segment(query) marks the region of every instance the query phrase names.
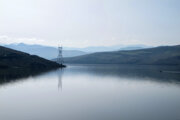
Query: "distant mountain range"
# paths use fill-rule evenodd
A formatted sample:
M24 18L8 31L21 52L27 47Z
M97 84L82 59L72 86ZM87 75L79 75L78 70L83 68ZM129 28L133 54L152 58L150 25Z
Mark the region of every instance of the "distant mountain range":
M31 55L23 52L18 51L4 47L1 47L0 45L0 71L3 70L10 69L14 69L19 70L17 69L26 70L39 70L44 71L42 70L47 70L55 68L61 67L60 65L54 62L47 60L43 58L41 58L35 55Z
M115 46L93 46L81 48L66 47L64 48L67 50L78 50L83 51L88 53L101 52L110 51L125 50L134 50L147 48L151 48L153 46L139 45L117 45Z
M65 63L87 64L141 64L160 65L180 65L180 45L176 45L178 46L163 46L152 48L143 49L137 50L124 50L109 52L100 52L84 55L75 57L67 58L65 59Z
M5 47L17 50L28 53L32 55L37 55L44 58L49 59L49 60L57 57L58 53L58 52L57 48L53 47L38 45L29 45L22 43L18 44L14 44L4 45L4 47ZM63 50L63 56L66 57L72 57L86 54L87 53L82 51L76 50Z
M95 52L113 51L122 50L133 50L147 48L151 47L152 46L138 45L134 45L128 46L118 45L116 46L111 46L107 47L101 46L92 47L78 48L67 47L63 47L63 57L72 57L79 56ZM37 55L39 56L50 60L56 58L58 53L57 54L57 49L58 48L54 47L39 45L30 45L22 43L18 43L20 44L12 44L4 45L4 47L6 47L17 50L28 53L32 55Z

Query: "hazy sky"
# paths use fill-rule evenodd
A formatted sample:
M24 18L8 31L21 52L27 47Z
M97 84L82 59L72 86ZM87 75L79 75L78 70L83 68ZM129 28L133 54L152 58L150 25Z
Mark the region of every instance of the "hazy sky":
M31 44L35 44L56 45L60 43L64 46L75 47L98 46L118 45L120 44L127 45L134 44L159 45L169 45L180 44L180 0L0 0L0 44L5 43L22 42Z

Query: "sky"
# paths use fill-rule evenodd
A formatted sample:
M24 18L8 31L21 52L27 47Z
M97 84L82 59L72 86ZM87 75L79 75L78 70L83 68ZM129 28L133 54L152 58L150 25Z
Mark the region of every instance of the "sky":
M19 43L34 44L38 44L54 46L61 44L68 47L76 47L99 46L126 45L130 45L141 44L153 46L166 45L175 45L180 44L180 0L0 0L0 44Z

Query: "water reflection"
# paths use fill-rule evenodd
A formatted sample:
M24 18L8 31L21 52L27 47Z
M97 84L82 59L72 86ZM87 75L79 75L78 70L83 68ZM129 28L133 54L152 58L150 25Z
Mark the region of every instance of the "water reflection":
M58 75L58 90L61 90L62 92L62 77L64 70L64 68L60 68L57 73Z
M48 73L49 72L54 70L40 70L42 71L38 70L34 70L22 69L7 69L5 70L0 70L0 85L4 85L10 83L18 82L26 80L26 78L33 77Z
M136 80L148 80L156 82L171 83L179 84L180 82L180 66L161 66L143 65L71 65L69 69L66 73L66 74L71 75L75 75L80 74L78 75L85 74L90 74L94 76L115 77L120 78L136 78Z
M180 92L179 79L180 77L178 72L166 72L167 71L179 71L179 67L165 66L135 66L113 65L71 65L67 67L68 68L55 70L36 75L27 75L22 80L21 74L27 72L23 71L19 72L16 78L14 80L12 76L16 76L16 71L10 75L11 72L5 72L6 75L2 76L0 87L0 115L2 120L51 120L49 119L58 120L175 120L175 119L179 120L180 116L179 112L180 110ZM63 92L60 96L59 92L63 90ZM10 82L10 86L6 84ZM160 70L165 71L165 72L160 72Z
M180 84L180 75L179 70L180 72L180 67L178 66L161 66L141 65L69 65L68 68L63 69L65 68L57 69L55 73L54 70L46 71L39 71L19 70L10 70L0 71L0 85L6 84L9 83L19 82L29 77L33 77L48 73L55 74L58 76L58 90L62 90L62 78L64 73L69 76L78 75L90 75L90 74L94 76L113 77L122 78L135 78L140 81L141 80L146 81L148 80L156 82L161 82L171 84Z

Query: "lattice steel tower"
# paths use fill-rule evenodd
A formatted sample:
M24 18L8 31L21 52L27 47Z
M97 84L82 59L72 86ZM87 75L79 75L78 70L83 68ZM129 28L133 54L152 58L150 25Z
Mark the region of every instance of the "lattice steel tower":
M58 46L58 50L57 63L61 64L62 66L63 62L63 58L62 51L63 47L62 46Z

